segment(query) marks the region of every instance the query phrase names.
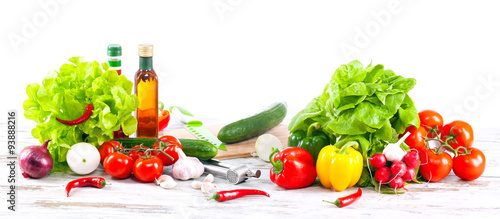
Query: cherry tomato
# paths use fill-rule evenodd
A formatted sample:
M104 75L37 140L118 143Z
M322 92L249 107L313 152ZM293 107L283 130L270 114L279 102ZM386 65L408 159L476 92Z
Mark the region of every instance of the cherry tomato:
M103 163L104 170L110 175L117 178L121 178L121 179L129 177L131 175L133 168L133 163L134 165L133 159L129 156L121 153L115 152L110 154L106 157L106 158Z
M153 181L162 175L163 169L163 165L161 159L157 157L151 157L149 158L144 159L142 158L138 158L135 162L133 166L133 170L134 176L138 179L143 182L151 182Z
M469 154L465 154L456 156L453 160L453 172L460 178L466 180L474 180L481 176L485 169L485 158L484 154L480 150L476 148L472 148Z
M441 139L446 142L446 138L452 134L453 135L459 135L454 139L458 142L449 141L449 145L455 149L459 147L460 146L465 146L469 150L472 146L474 140L474 136L472 127L466 122L458 120L457 120L447 124L443 127L443 133ZM460 148L459 152L463 152L465 150L461 149ZM453 126L453 130L451 134L450 132L452 128Z
M419 114L420 124L428 133L429 129L428 127L434 128L440 130L442 130L443 126L443 118L440 114L435 111L431 110L425 110L418 113ZM437 137L434 135L433 137L432 133L429 133L428 138Z
M98 150L100 154L100 163L103 164L104 159L110 154L116 152L118 148L118 150L123 150L123 146L119 142L115 141L109 141L105 142L100 146Z
M411 149L415 149L419 150L422 149L426 149L425 138L427 131L421 126L418 128L413 127L415 126L411 126L406 129L406 132L410 132L410 135L406 138L405 142Z
M133 150L136 149L146 149L149 147L144 146L136 145L138 146L134 146L130 149L132 149L128 154L133 160L134 163L141 155L141 157L145 157L145 155L144 151L140 150Z
M427 180L432 182L436 182L441 180L448 176L452 169L453 165L453 160L451 156L447 153L442 153L436 154L434 149L424 149L419 152L420 157L421 161L421 165L419 169L420 174Z
M155 156L159 157L162 161L164 166L169 166L173 164L179 159L179 154L178 156L177 150L182 150L182 146L179 140L174 136L169 135L165 135L159 138L159 140L166 143L161 145L157 142L154 144L153 149L161 150L172 157L173 161L171 158L160 152L153 152L152 155Z

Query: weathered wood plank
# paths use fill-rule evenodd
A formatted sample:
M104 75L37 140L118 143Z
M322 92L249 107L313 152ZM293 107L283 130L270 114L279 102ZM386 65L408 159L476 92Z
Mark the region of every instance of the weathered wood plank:
M250 179L239 185L231 185L224 179L217 177L215 182L219 190L243 188L255 188L264 190L270 193L271 197L252 196L220 203L207 200L212 194L204 194L199 190L190 188L191 181L178 181L177 188L165 190L152 183L142 183L132 178L121 180L113 178L106 174L101 167L89 176L102 176L112 184L102 189L90 188L75 188L71 193L70 197L66 197L64 189L68 182L81 176L63 173L54 173L41 179L23 179L18 168L17 207L18 211L14 214L6 209L6 205L0 209L0 219L5 216L32 217L48 217L63 218L67 217L86 218L121 217L196 218L220 217L227 218L267 218L279 216L295 218L302 217L317 217L364 218L369 217L382 218L399 217L422 218L464 218L479 217L496 218L500 217L500 164L500 129L475 129L476 140L474 145L482 150L486 155L487 165L484 175L475 181L464 181L451 174L442 181L435 183L411 184L407 187L409 191L401 195L389 195L376 193L373 188L363 188L363 196L359 201L348 207L340 209L321 200L332 200L349 194L357 190L353 188L338 192L322 187L318 180L311 186L303 189L287 190L277 186L269 180L269 170L271 165L256 158L240 158L223 161L233 165L245 164L252 169L260 169L263 175L257 179ZM0 201L6 201L7 181L6 155L1 155L0 160L0 195ZM26 129L19 133L19 143L23 145L39 144ZM166 167L164 173L171 174L171 167Z

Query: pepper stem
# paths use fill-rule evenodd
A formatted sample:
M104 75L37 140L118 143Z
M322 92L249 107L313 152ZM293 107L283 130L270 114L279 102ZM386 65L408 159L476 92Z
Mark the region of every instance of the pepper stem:
M273 172L277 174L281 173L283 170L283 162L280 160L274 161L274 155L279 152L279 149L275 149L271 154L269 158L270 161L273 166Z
M320 126L319 122L314 122L316 123L312 123L308 128L306 136L308 138L312 137L314 131L322 127Z
M337 199L333 202L324 200L322 201L325 202L336 205L338 207L340 207L340 201L341 200Z
M206 200L212 200L212 199L216 201L219 201L219 197L220 198L218 193L216 193L210 198Z
M348 142L341 147L343 148L341 148L339 153L342 154L346 154L347 149L350 147L355 147L353 148L359 147L359 143L356 141L350 141Z

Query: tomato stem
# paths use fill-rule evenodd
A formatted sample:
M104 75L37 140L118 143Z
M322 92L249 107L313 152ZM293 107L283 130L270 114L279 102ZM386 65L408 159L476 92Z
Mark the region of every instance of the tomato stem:
M125 150L122 144L121 142L120 145L122 147L115 146L113 143L112 146L115 151L116 152L123 153Z
M455 154L455 156L462 155L470 155L473 149L474 148L470 148L468 151L468 148L464 146L460 146L456 148L457 154ZM463 149L464 151L465 152L460 152L458 155L458 151L461 151L458 149Z
M439 129L438 130L438 125L437 125L433 127L429 127L431 126L424 125L424 127L425 127L430 131L427 131L426 135L427 137L430 133L431 134L431 138L435 138L439 137L439 133L443 131Z
M451 141L455 143L458 144L457 139L456 141L456 137L460 135L461 134L463 133L454 134L453 129L456 127L454 126L452 127L451 127L449 135L445 135L444 137L446 137L446 141L448 142L448 140L453 140Z
M430 138L426 136L425 137L425 141L427 149L430 149L428 143L428 141L434 140L440 142L441 144L434 152L435 154L439 154L443 153L442 148L444 147L449 150L455 155L453 156L457 156L458 152L458 148L456 149L450 146L449 142L453 141L453 142L457 143L456 139L455 138L462 133L454 134L453 133L453 128L455 127L452 127L450 131L450 136L443 136L441 137L446 137L445 141L437 137L434 137Z

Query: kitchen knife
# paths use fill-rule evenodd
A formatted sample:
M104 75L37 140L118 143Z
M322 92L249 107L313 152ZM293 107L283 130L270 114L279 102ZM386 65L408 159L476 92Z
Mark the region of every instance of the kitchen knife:
M205 127L204 127L202 122L195 117L188 111L180 107L173 106L168 109L173 115L178 116L181 122L185 123L185 128L192 134L196 137L201 140L207 141L216 146L220 150L227 151L225 145Z

